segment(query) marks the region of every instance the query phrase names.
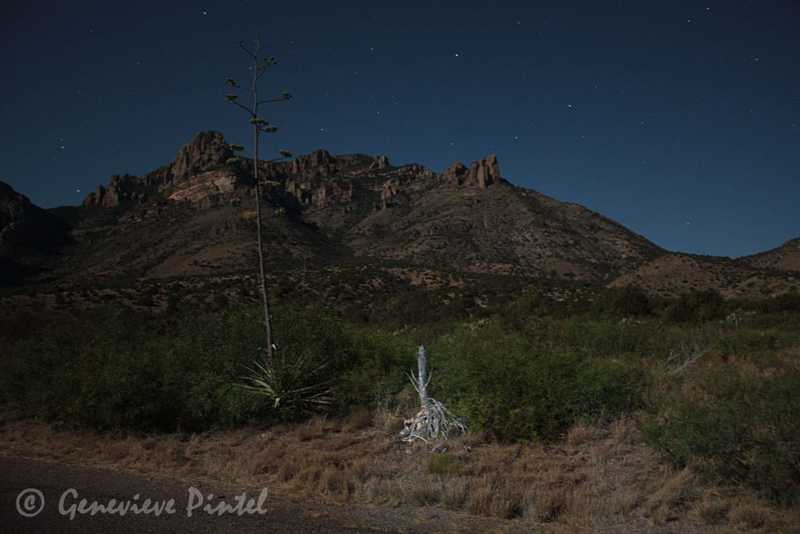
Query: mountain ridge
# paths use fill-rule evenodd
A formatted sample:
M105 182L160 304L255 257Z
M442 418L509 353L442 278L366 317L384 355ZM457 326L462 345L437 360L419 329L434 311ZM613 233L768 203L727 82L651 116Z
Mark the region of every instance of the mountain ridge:
M439 174L418 164L392 165L387 155L335 154L319 149L287 161L259 161L259 174L263 184L268 258L274 264L328 265L346 259L380 262L393 261L417 266L538 278L554 278L600 286L639 285L649 292L667 296L691 289L711 287L729 295L784 291L797 284L790 270L769 251L717 267L725 258L706 259L664 249L619 223L576 203L559 201L533 190L518 186L502 176L498 158L493 154L467 165L457 161ZM145 278L245 271L251 268L254 206L252 160L240 157L220 132L201 132L178 150L175 160L144 175L116 175L84 199L72 232L78 244L66 252L67 259L55 268L57 277L108 276L116 273ZM700 283L674 283L675 276L689 277Z

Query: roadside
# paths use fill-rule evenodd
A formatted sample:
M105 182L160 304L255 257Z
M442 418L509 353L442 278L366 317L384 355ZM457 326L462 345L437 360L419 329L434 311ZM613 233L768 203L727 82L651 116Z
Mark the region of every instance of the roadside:
M0 453L11 466L7 471L20 473L12 487L3 489L4 502L15 496L9 493L40 483L56 491L72 480L69 476L88 477L87 491L108 495L104 479L121 497L135 493L125 488L155 487L156 494L142 491L142 496L162 495L161 486L185 497L189 486L214 488L228 495L257 495L262 488L269 488L270 514L263 519L286 524L291 532L337 532L341 529L368 529L387 532L625 532L672 533L754 531L792 533L798 517L775 509L734 488L705 487L689 470L676 471L659 462L655 453L642 443L633 422L621 420L605 428L576 425L558 447L507 446L485 443L477 435L448 442L446 452L433 454L428 446L405 446L377 427L374 420L355 417L344 421L316 419L304 424L261 430L252 428L190 435L136 436L60 430L43 423L22 419L6 414L0 420ZM31 468L33 475L25 479L25 469L14 467L20 456L50 462L50 468ZM230 523L208 521L209 530ZM54 481L36 474L56 473Z
M140 532L208 533L216 532L271 533L297 532L302 533L339 534L371 532L367 529L343 526L323 512L271 497L259 510L266 512L247 514L227 513L220 515L203 511L205 505L218 506L223 501L235 507L235 495L230 488L190 485L175 481L131 475L104 469L59 464L15 457L0 457L0 524L5 532L38 532L113 533ZM158 514L153 507L146 513L92 513L87 510L81 512L80 503L84 498L89 503L108 505L110 500L143 504L146 498L165 505ZM30 496L28 513L35 513L42 505L41 512L27 518L18 511L17 496L26 489L31 496L31 490L39 490L44 502ZM261 495L255 492L246 494L256 500ZM26 511L24 503L20 503L22 510ZM174 506L168 504L173 498ZM214 512L213 507L206 510Z

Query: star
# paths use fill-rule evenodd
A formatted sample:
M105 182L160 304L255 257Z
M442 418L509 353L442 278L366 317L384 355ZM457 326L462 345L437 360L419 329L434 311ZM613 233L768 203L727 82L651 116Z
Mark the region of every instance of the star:
M208 11L207 10L203 10L202 13L203 16L207 16L208 15Z
M81 189L80 188L76 188L76 193L80 193L81 191Z
M452 55L457 58L461 56L460 55L458 52L456 52Z
M376 111L376 115L379 116L381 115L381 111Z
M519 136L514 135L516 136L513 137L514 141L518 141L519 140Z
M756 57L753 58L754 62L759 62L760 60L760 58L756 56Z
M687 23L691 23L692 21L692 19L687 19Z
M326 131L325 128L321 128L318 130L322 133L324 133Z
M59 149L60 148L62 150L66 149L65 148L65 145L60 145Z
M572 104L568 104L567 107L571 109L573 108L573 105Z
M455 144L455 143L451 141L449 144L449 146L453 147Z

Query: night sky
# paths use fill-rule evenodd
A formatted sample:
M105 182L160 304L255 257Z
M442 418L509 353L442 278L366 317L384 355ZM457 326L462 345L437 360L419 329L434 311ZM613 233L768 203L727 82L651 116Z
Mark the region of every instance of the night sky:
M251 150L248 125L242 113L223 99L225 77L246 78L248 61L237 42L259 35L280 64L263 78L262 91L290 90L294 100L274 106L266 118L281 128L270 149L286 148L301 154L322 147L334 153L388 154L393 164L418 162L440 172L456 159L466 163L495 152L505 178L565 201L577 202L616 220L667 249L735 257L771 248L800 235L800 7L799 1L617 2L501 2L501 8L490 2L171 2L3 2L0 6L0 48L3 58L3 82L0 86L0 176L40 206L74 205L112 174L143 174L173 159L178 148L200 130L217 130Z

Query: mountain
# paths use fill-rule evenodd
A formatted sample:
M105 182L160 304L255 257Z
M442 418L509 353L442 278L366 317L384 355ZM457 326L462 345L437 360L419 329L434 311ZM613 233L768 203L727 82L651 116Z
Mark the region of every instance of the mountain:
M434 285L447 285L465 274L562 281L599 287L633 285L668 297L691 289L716 288L728 295L780 293L797 282L776 266L793 266L799 253L791 246L741 260L696 256L666 251L621 225L586 208L519 187L503 177L497 156L491 155L466 165L457 161L441 174L417 164L393 165L387 156L358 154L334 155L321 149L288 161L259 161L259 177L263 184L265 247L271 272L295 272L299 269L340 269L347 265L404 277L412 286L424 278ZM174 160L143 176L117 175L85 198L80 208L58 213L70 215L73 242L60 248L63 256L54 267L50 277L67 282L102 284L104 280L159 280L193 276L219 276L254 272L255 207L252 161L240 157L220 132L201 132L179 150Z
M611 220L575 204L563 203L536 192L517 187L501 177L498 159L493 155L468 165L457 162L440 174L416 164L394 166L387 157L356 154L334 156L322 149L286 162L261 163L259 168L265 184L269 257L324 262L334 259L354 258L366 261L396 261L415 265L442 266L462 271L560 277L597 283L609 281L664 253L659 247ZM123 269L134 270L137 276L166 276L233 271L244 266L252 250L253 181L248 160L233 160L233 152L220 133L202 132L179 151L175 161L142 177L116 176L84 200L85 218L77 233L91 237L93 244L77 255L90 260L86 266L94 274ZM115 224L104 223L104 211L119 215ZM131 232L148 235L131 243ZM124 248L124 260L112 251Z
M26 275L36 270L55 251L67 241L68 226L63 220L32 204L27 197L17 192L7 183L0 181L0 284L5 285L18 282Z

